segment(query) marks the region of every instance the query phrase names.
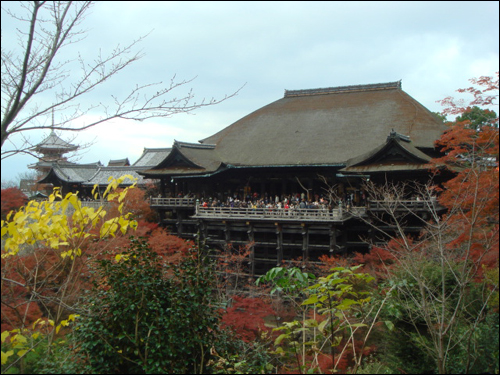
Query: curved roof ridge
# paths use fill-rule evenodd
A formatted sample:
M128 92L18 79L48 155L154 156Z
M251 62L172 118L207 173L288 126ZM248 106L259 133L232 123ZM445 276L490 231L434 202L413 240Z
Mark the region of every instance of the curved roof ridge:
M143 152L150 151L168 151L166 150L170 151L171 149L170 147L154 148L150 148L144 147L144 148Z
M217 146L214 144L209 144L193 143L185 142L174 140L174 147L177 146L177 147L186 148L206 149L213 149Z
M304 96L309 95L319 95L335 93L357 92L360 91L383 90L390 89L401 89L401 79L400 81L384 83L370 84L354 85L312 89L294 90L285 90L284 97Z

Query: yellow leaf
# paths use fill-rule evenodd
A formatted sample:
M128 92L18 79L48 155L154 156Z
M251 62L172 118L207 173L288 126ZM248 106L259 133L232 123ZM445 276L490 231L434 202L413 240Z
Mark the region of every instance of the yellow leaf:
M129 255L123 254L119 254L115 256L115 259L118 263L122 258L125 262L126 261L129 259Z
M14 351L12 350L10 350L5 353L6 352L1 351L1 364L4 365L7 363L8 359L8 357L12 356L14 353Z
M11 340L11 342L15 342L20 344L24 344L27 343L27 338L20 334L16 334Z
M41 318L38 318L33 324L33 328L34 330L36 326L41 320Z
M73 255L72 254L72 250L67 250L69 251L63 252L62 251L61 256L64 260L65 257Z
M18 356L21 357L29 351L30 350L23 349L25 350L19 350L17 353Z
M4 343L6 339L10 334L10 332L8 331L3 331L1 334L1 342Z
M77 210L81 208L81 204L79 200L78 199L77 195L73 194L71 195L70 195L68 199L69 203L73 206L75 210Z
M135 230L136 230L138 226L138 222L136 220L132 220L129 222L129 226Z

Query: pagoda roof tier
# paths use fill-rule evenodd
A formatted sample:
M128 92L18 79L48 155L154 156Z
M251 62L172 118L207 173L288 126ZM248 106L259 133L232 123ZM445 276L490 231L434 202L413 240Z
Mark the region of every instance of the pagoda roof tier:
M67 152L76 150L80 146L69 143L63 140L52 130L48 137L38 144L32 148L34 149L32 150L42 153L45 151L50 151L54 150Z

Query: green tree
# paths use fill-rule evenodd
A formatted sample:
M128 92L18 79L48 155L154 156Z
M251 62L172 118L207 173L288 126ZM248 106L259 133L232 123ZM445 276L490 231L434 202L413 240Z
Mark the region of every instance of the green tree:
M496 112L487 109L483 109L477 106L473 106L466 109L461 115L456 118L456 123L467 122L465 127L476 130L481 130L485 126L493 126L498 127L498 117Z
M305 273L297 268L285 269L280 267L271 269L268 273L258 279L258 283L267 282L273 285L273 291L283 291L289 295L289 299L296 300L302 309L302 321L297 320L286 322L274 330L281 332L274 342L276 349L274 353L291 362L300 372L331 371L345 370L348 363L352 364L355 373L361 364L366 351L366 345L391 290L386 291L386 297L374 300L375 291L372 285L374 278L368 274L357 272L361 265L349 268L339 267L332 269L329 275L317 279L311 274ZM392 323L388 321L387 326L392 330ZM287 369L288 363L283 363L283 368Z
M78 339L81 343L80 349L88 358L92 371L100 373L203 373L211 357L210 350L216 343L219 320L219 315L216 309L211 303L213 288L213 278L211 266L199 250L194 249L175 269L164 262L161 257L150 249L145 241L133 240L131 248L113 257L96 261L95 271L95 288L88 296L88 311L81 317L76 331Z

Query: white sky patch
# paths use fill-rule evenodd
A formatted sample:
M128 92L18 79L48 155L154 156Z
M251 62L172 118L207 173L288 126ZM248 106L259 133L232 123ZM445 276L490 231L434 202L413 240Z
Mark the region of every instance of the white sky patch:
M106 87L78 103L85 105L102 102L109 105L110 95L126 95L129 88L141 83L168 82L175 74L178 80L196 78L193 82L176 90L172 95L178 97L193 87L197 103L203 98L220 98L247 84L237 96L218 105L197 110L194 115L177 115L164 119L151 119L141 122L117 122L113 124L102 124L78 135L77 142L85 143L97 137L96 142L81 157L79 162L101 162L128 157L131 163L137 160L145 147L171 147L174 140L194 142L212 135L246 115L282 97L285 89L289 90L388 82L402 80L402 89L433 112L443 110L436 101L448 96L457 96L456 89L470 86L469 78L495 74L499 65L499 2L446 2L130 2L119 3L103 1L96 2L82 26L89 30L88 38L68 48L60 60L71 59L76 50L91 61L102 50L104 54L119 44L123 46L146 34L152 32L138 47L146 56L106 83ZM37 159L27 156L17 156L2 161L2 180L12 179ZM10 48L17 39L11 37L15 29L2 9L2 48ZM36 145L49 131L31 135L29 140ZM67 141L73 138L72 132L60 135ZM1 5L18 7L18 2L5 2ZM51 102L52 98L40 96L40 100ZM72 70L70 79L80 75ZM51 122L49 117L39 121Z

